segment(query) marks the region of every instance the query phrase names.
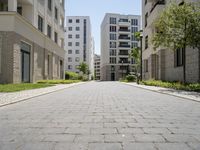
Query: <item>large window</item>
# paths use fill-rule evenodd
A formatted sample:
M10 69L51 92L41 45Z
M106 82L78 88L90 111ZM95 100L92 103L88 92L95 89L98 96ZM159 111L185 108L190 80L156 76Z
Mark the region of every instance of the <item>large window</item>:
M80 46L80 43L78 42L75 43L76 46Z
M110 26L110 32L116 32L116 26Z
M72 46L72 42L68 42L68 46Z
M43 18L42 17L38 15L38 28L42 33L43 31Z
M51 32L51 26L49 25L47 25L47 35L50 39L51 38L51 34L52 30Z
M110 40L116 40L116 34L111 33L110 36Z
M54 32L54 40L56 44L58 41L58 33L56 32Z
M68 27L68 31L72 31L72 27Z
M72 62L72 58L70 57L68 57L68 62Z
M116 49L110 49L110 56L116 56Z
M80 27L76 27L76 31L79 31L80 29Z
M68 19L68 23L72 23L72 19Z
M116 18L111 17L110 20L110 24L116 24Z
M145 49L149 48L148 47L148 36L146 36L145 39Z
M72 54L72 50L68 50L68 54Z
M57 21L58 17L58 10L55 6L55 18Z
M75 53L78 54L81 52L78 50L76 50Z
M69 34L68 37L70 40L72 38L72 34Z
M131 25L138 26L138 19L132 19L131 21Z
M116 64L116 58L114 57L110 57L110 63L112 64Z
M175 66L178 67L183 65L183 49L177 49L175 52Z
M110 42L110 48L116 48L116 42Z
M148 60L146 60L148 59L144 60L144 72L148 72Z
M52 0L48 0L48 8L51 12L52 8Z
M145 28L147 25L148 13L146 13L145 16Z

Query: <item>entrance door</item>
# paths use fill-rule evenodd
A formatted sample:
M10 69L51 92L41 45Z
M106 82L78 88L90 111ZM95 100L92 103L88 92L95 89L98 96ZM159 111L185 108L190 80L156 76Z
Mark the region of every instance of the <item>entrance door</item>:
M23 42L21 44L21 78L22 82L27 83L31 82L30 81L30 46L27 44Z
M115 81L115 73L111 73L111 81Z

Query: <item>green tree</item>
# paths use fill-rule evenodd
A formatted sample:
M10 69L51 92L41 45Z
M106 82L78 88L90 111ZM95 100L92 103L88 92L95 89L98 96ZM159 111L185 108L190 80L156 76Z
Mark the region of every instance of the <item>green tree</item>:
M156 31L153 36L152 40L152 44L153 44L155 49L161 46L162 47L174 50L181 49L183 50L183 81L185 84L186 80L186 47L190 47L197 48L200 50L199 48L200 34L199 26L200 26L199 4L195 3L185 3L185 2L180 5L178 5L174 3L169 4L169 6L165 9L164 10L159 17L155 22L155 27Z
M87 74L88 76L89 70L88 66L85 62L81 62L78 68L83 74Z
M131 51L129 55L131 59L132 57L135 61L135 64L134 65L137 77L138 80L139 67L140 68L141 63L140 59L141 55L141 49L138 45L138 47L134 47ZM139 32L135 32L134 35L139 42L140 38L141 33Z

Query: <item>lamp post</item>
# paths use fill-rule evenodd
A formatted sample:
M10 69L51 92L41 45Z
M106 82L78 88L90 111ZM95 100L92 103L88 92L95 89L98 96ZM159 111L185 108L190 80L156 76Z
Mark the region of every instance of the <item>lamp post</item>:
M122 65L122 80L123 78L123 60L121 61Z
M140 78L141 82L143 79L142 75L143 73L142 68L143 70L142 64L143 66L142 59L142 46L143 34L143 30L140 30L140 48L141 52L140 57Z

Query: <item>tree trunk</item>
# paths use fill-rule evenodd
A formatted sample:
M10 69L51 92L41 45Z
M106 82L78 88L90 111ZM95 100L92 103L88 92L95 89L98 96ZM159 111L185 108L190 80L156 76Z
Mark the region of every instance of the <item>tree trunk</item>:
M184 46L183 49L183 84L187 83L186 82L186 46Z

